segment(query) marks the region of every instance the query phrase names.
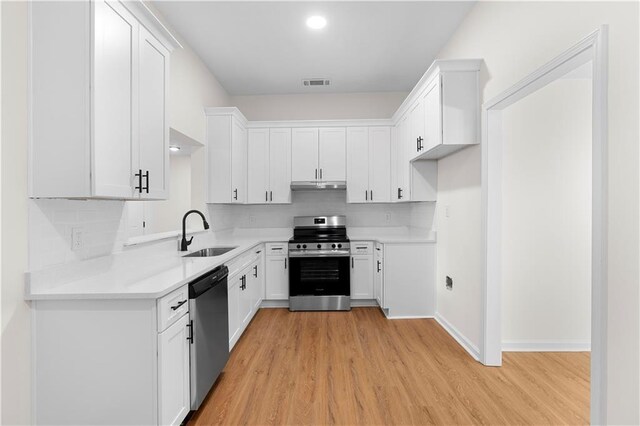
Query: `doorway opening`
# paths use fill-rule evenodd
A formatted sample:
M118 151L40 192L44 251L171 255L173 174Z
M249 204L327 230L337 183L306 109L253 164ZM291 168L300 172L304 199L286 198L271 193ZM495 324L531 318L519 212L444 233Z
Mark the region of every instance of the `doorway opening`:
M486 365L498 366L502 365L503 331L509 333L514 331L503 324L503 296L504 292L520 273L520 283L524 282L529 286L545 274L535 271L525 278L514 264L523 253L517 245L518 232L527 233L525 221L514 223L513 218L518 216L527 205L526 194L518 194L516 187L539 191L546 185L539 185L547 174L555 175L528 163L529 174L538 170L539 176L529 176L526 170L513 170L513 160L527 154L526 148L509 146L509 136L513 137L513 130L506 121L515 112L521 115L527 111L517 111L523 105L532 104L547 92L551 97L558 88L560 79L587 73L590 78L590 102L587 106L590 111L590 144L584 155L590 154L590 159L572 163L571 179L581 179L582 186L575 182L573 188L590 189L589 193L576 198L583 207L588 206L590 213L581 216L583 223L570 223L563 227L570 233L582 231L582 235L565 237L561 244L581 244L580 254L571 263L584 274L574 282L574 294L581 281L588 279L590 290L588 302L583 299L572 305L577 323L590 311L590 342L573 341L575 349L590 343L591 422L599 424L604 418L606 355L606 222L607 200L606 192L607 68L607 27L603 26L578 43L501 94L483 105L482 190L484 219L483 236L485 252L483 339L481 343L481 361ZM544 194L538 194L543 202L541 207L550 209L547 224L563 229L562 223L555 215L552 200L544 200ZM553 241L543 241L543 235L527 234L534 252L542 253L542 245ZM532 319L526 319L517 326L534 336L542 323L528 324ZM566 197L566 191L572 189L568 182L557 182L553 196ZM538 266L557 274L567 265L555 261L550 264ZM562 177L562 165L555 164L555 174ZM509 173L520 178L505 183ZM531 262L520 259L520 264L531 268ZM520 294L514 301L524 307ZM591 230L585 242L584 229ZM590 186L583 180L590 175ZM526 138L540 135L519 135ZM591 170L584 170L586 161ZM585 333L584 327L575 334ZM558 152L558 157L570 154ZM550 330L551 336L560 330ZM515 105L524 99L526 104ZM548 295L550 300L557 291ZM567 208L566 199L561 202ZM590 309L584 306L590 301ZM530 155L539 154L533 150Z

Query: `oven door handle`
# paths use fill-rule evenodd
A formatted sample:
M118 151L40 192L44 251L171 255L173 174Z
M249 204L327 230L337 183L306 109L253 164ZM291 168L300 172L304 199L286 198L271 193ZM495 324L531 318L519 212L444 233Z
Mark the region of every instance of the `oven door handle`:
M338 253L332 252L316 252L312 254L308 252L304 253L289 252L289 258L314 258L319 257L317 258L336 257L346 257L346 258L350 257L350 253L348 252L342 252Z

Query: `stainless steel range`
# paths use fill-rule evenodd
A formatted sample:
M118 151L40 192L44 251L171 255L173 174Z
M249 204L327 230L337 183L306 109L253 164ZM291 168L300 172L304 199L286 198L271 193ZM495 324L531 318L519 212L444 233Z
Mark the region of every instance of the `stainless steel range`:
M294 218L294 236L289 242L289 286L290 290L289 305L289 310L294 311L323 310L350 310L350 243L346 233L346 216L306 216Z

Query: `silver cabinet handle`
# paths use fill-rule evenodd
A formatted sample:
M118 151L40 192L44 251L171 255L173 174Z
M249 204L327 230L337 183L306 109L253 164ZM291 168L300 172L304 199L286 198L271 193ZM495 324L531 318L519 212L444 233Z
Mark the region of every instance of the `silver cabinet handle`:
M316 167L315 172L315 178L317 181L318 177L318 170Z
M323 169L321 167L320 172L320 179L322 180L323 173Z
M269 201L268 200L268 191L265 191L265 202Z
M369 191L365 190L365 200L368 201L368 192Z
M373 192L374 191L370 190L370 200L373 201Z
M273 199L273 195L272 191L268 191L270 192L270 200L272 203Z

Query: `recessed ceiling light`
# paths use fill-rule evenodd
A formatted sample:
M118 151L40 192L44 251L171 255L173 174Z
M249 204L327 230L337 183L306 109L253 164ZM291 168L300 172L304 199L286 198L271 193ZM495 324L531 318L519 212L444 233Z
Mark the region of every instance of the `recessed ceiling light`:
M306 25L310 28L313 29L321 29L325 27L327 23L326 19L324 17L316 15L317 16L313 16L309 17L306 21Z
M177 152L180 151L181 148L178 146L174 145L170 145L169 148L169 150L173 152Z

